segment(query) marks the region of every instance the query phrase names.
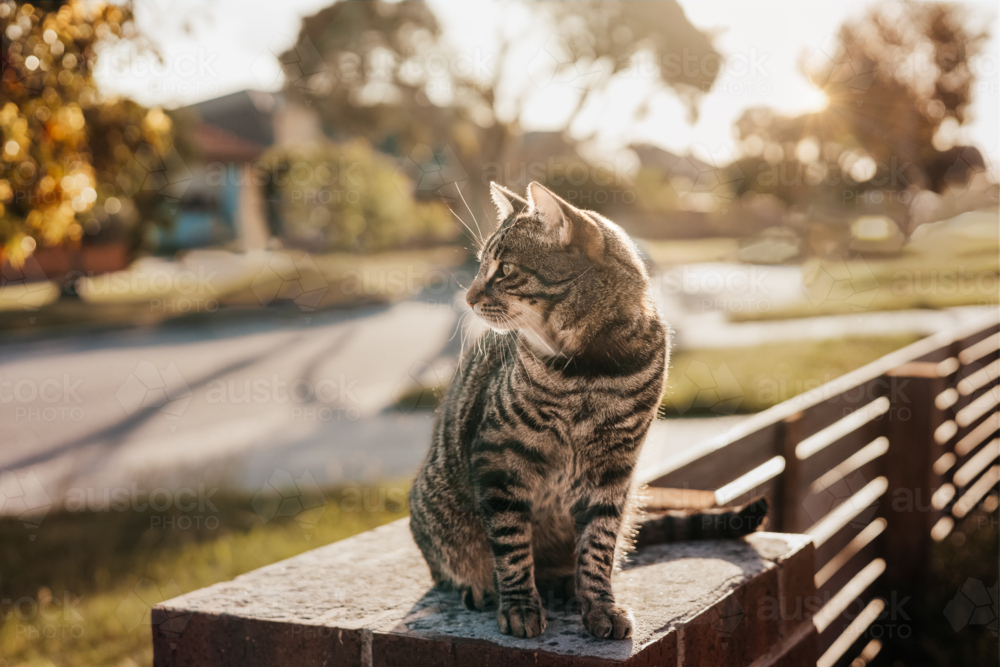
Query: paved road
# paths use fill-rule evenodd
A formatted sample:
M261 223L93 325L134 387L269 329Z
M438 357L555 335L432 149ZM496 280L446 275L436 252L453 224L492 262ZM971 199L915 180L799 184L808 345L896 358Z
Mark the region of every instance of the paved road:
M333 480L408 475L422 454L429 425L429 414L400 415L390 410L397 388L411 385L410 374L446 373L459 341L451 338L458 316L452 307L414 300L387 307L321 314L289 325L246 324L136 330L0 346L0 469L35 474L52 497L69 488L162 481L173 476L185 482L223 476L255 483L279 466L294 473L299 461L329 461L317 475Z

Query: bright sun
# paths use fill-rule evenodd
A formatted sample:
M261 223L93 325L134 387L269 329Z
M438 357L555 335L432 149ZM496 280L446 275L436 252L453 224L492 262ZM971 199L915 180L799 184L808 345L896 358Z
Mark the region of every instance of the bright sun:
M806 111L816 112L821 111L827 108L829 104L829 99L824 91L814 86L811 86L803 92L803 101Z

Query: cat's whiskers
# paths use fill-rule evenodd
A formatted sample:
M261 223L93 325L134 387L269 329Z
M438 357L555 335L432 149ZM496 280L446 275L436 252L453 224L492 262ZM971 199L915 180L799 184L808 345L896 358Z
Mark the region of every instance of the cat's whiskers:
M485 243L485 241L481 235L477 235L453 209L449 205L448 208L449 211L469 232L472 237L476 247L477 254L481 252Z
M484 346L486 343L486 336L479 336L476 342L477 344L477 355L485 355L485 351ZM474 325L476 315L473 310L474 317L470 320L470 327ZM491 329L487 329L487 334L493 331Z
M456 324L455 332L449 337L448 342L451 342L459 333L462 329L462 325L463 321L468 313L461 313L458 317ZM464 347L462 349L464 352Z
M460 333L460 346L459 361L456 365L455 372L452 379L454 382L454 378L462 369L462 365L465 360L466 356L465 352L471 335L470 329L473 323L474 315L471 310L461 314L457 324L456 333Z
M518 334L521 328L516 320L516 314L512 314L508 316L504 316L504 320L513 336L508 337L505 341L507 348L515 362L520 359L519 353L523 347L517 344ZM527 382L530 386L533 386L533 381L522 361L515 369L516 373L516 377L520 378ZM529 345L524 347L536 362L540 361ZM525 369L522 374L521 369L522 365ZM513 344L513 348L509 347Z
M554 354L551 356L561 356L565 353L561 345L551 337L546 328L543 316L532 309L525 307L521 307L516 314L519 319L519 323L523 325L523 328L527 329L532 333L543 343L547 345ZM527 315L533 316L537 320L533 322Z
M465 198L460 188L456 182L456 189L459 195L470 214L471 217L476 227L479 232L479 236L481 243L481 247L485 242L481 229L477 220L471 208Z
M518 357L519 346L517 346L516 337L517 328L514 321L509 316L505 316L504 319L510 330L515 335L507 337L504 341L506 348L514 360L515 366L515 377L519 378L523 378L519 367L515 364ZM528 385L532 384L529 376L527 379ZM514 347L510 348L513 343Z
M500 344L506 344L506 342L503 338L503 334L497 330L493 330L494 334ZM502 367L506 376L507 371L506 360L506 355L501 353L500 358Z
M465 340L463 322L465 315L464 313L459 315L455 324L455 330L449 338L448 340L449 344L456 336L460 336L460 346L458 362L453 373L452 380L454 380L455 374L460 370L464 356L465 348Z
M497 220L493 223L491 223L489 230L491 235L497 229L497 225L501 221ZM487 220L491 220L495 216L491 216L484 206L483 209L484 218Z
M590 266L574 278L567 282L565 286L567 287L575 282L581 278L594 268L594 266L592 263Z
M566 364L563 366L562 370L565 371L575 358L578 355L574 354L567 358Z

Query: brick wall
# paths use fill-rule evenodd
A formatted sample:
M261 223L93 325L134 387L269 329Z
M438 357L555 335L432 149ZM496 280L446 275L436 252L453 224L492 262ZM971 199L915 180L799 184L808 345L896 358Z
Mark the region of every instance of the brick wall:
M455 593L436 591L403 520L163 603L152 611L155 666L336 665L340 666L427 665L544 665L755 666L791 666L816 662L816 638L806 602L814 598L812 543L800 535L757 533L743 540L655 545L639 550L613 581L619 601L631 607L635 615L634 636L626 641L596 640L584 630L576 613L550 611L547 631L535 639L518 639L499 634L493 614L466 611Z

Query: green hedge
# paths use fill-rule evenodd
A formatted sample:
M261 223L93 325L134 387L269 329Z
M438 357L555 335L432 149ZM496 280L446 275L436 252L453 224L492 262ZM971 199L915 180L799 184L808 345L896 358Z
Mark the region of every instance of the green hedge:
M368 252L438 244L456 239L458 234L455 221L444 203L415 201L409 193L413 191L412 183L391 158L374 150L363 139L344 143L325 142L306 146L276 147L265 154L261 171L272 214L278 221L280 235L293 244L317 251L341 251Z

